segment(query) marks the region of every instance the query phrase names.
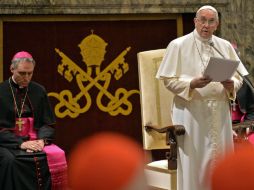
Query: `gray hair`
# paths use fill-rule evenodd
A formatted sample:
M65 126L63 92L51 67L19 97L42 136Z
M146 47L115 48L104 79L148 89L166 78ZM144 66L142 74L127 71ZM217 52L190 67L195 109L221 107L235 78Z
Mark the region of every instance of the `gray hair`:
M33 63L34 67L36 63L33 58L16 58L12 60L11 63L13 68L16 69L19 63L24 62L29 62Z
M207 10L207 9L211 10L215 13L215 17L218 22L219 18L218 13L217 11L214 7L209 5L206 5L201 7L197 10L196 15L197 18L198 16L200 11L203 10Z

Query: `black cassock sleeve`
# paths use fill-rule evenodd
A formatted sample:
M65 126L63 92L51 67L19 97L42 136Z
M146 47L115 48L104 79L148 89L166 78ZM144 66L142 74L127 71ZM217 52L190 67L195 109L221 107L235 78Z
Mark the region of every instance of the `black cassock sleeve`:
M18 149L22 143L26 140L27 140L27 139L20 137L17 136L12 132L8 130L4 130L0 131L0 146L2 147L14 149Z
M40 105L41 111L38 113L42 113L38 115L39 117L39 124L38 134L38 139L42 139L46 140L47 143L51 143L53 141L55 133L55 127L54 129L55 123L56 123L54 114L51 107L49 99L46 93L45 93L43 97L43 101L41 103L41 107Z
M45 144L49 144L53 141L54 137L55 129L53 127L45 125L46 126L41 127L38 131L38 139L43 139L45 142Z

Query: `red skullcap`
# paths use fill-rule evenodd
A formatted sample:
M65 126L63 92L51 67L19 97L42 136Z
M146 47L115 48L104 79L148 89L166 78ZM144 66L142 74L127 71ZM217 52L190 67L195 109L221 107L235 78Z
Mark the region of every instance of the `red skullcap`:
M14 55L12 60L19 58L29 58L33 59L32 55L29 53L25 51L22 51L18 52Z
M212 174L211 185L211 190L252 190L254 189L254 185L253 181L254 177L254 164L253 160L254 156L254 149L253 145L245 143L242 146L237 148L235 152L236 153L231 153L227 155L226 156L223 160L219 161L217 165L214 169Z
M71 153L68 167L69 175L69 183L72 190L118 190L123 189L134 177L137 171L142 169L144 162L143 152L141 147L130 139L124 136L119 134L109 133L100 133L82 141L75 147L73 152Z

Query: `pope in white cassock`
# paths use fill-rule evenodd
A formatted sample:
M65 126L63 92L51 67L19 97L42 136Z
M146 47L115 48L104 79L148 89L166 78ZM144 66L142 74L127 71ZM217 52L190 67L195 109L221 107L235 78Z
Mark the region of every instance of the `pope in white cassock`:
M231 79L220 82L212 82L212 78L202 75L208 63L210 57L222 57L211 45L212 43L226 59L240 60L230 42L213 35L219 24L218 13L214 7L206 5L202 7L198 10L194 19L195 27L193 32L170 42L156 77L163 80L166 88L175 94L173 102L172 115L173 124L180 124L184 126L186 130L186 134L178 139L178 155L177 190L210 190L209 179L209 173L220 156L233 149L233 140L232 125L230 111L230 100L235 100L237 90L242 86L242 79L236 72ZM241 62L237 69L243 76L249 74Z

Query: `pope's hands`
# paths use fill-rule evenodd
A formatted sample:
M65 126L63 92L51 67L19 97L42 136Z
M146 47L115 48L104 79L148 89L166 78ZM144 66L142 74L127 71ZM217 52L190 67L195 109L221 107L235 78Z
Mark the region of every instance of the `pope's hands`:
M201 76L203 77L199 77L192 79L192 81L190 83L190 88L193 89L198 88L202 88L204 87L212 81L212 79L210 77L206 76ZM234 89L234 81L230 79L226 80L221 82L221 83L225 89L229 91L230 92L232 92Z
M28 152L35 152L42 151L42 149L43 149L45 145L44 144L44 140L40 139L41 140L32 140L23 142L20 146L20 148L27 151Z
M230 92L232 92L234 89L234 81L230 79L227 80L220 83L224 86L224 88Z
M190 84L190 88L193 89L198 88L202 88L204 87L212 81L212 79L210 77L206 76L201 76L203 77L198 77L191 80Z

